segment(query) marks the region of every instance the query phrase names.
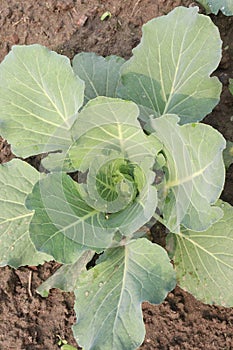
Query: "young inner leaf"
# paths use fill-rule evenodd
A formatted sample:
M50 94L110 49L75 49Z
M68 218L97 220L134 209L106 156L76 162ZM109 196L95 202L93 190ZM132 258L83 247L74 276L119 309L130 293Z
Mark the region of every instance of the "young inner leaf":
M101 199L105 201L106 208L106 212L111 213L119 211L123 209L135 199L140 189L145 182L145 178L142 171L139 166L129 161L122 158L118 158L104 164L98 169L95 180L96 188L97 192ZM142 184L139 187L138 184Z

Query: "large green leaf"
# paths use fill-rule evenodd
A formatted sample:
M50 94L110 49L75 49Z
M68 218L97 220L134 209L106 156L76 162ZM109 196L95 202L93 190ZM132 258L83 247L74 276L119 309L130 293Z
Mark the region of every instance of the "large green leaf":
M1 133L12 145L14 153L19 156L24 157L48 151L61 150L66 149L71 142L70 133L70 128L77 116L77 113L83 102L84 88L84 84L74 73L67 57L58 54L40 45L33 45L29 46L14 46L12 50L6 57L0 66L0 119Z
M41 264L46 260L52 259L52 257L42 253L37 252L29 236L29 224L33 214L34 213L25 207L25 198L31 191L34 185L39 180L39 174L36 170L26 163L16 159L0 167L0 185L1 189L0 194L0 204L1 208L0 213L0 266L9 265L16 268L22 265L36 265Z
M153 135L163 143L165 156L167 161L166 165L168 172L163 194L163 201L161 208L165 224L171 232L179 232L181 224L187 228L198 231L203 231L221 218L222 212L220 208L213 205L219 197L223 188L225 176L225 169L223 161L222 152L225 147L225 140L221 134L210 126L196 123L188 124L182 126L178 125L179 118L174 115L166 115L151 121L151 126L154 131Z
M202 4L208 14L211 13L217 14L219 11L220 9L224 15L229 16L233 15L233 4L232 0L198 0L199 3Z
M80 195L78 184L67 175L62 173L54 173L39 181L34 187L32 193L28 197L26 203L29 208L36 209L30 224L30 236L38 251L43 251L54 256L55 260L67 264L74 263L80 255L82 251L93 249L100 251L111 245L113 236L115 229L111 229L109 233L106 228L106 219L104 213L100 213L87 205Z
M91 260L94 255L94 253L92 250L83 252L81 251L76 261L72 264L66 264L62 266L50 277L37 288L37 292L43 297L47 297L51 288L57 288L63 291L69 292L73 291L76 287L78 278L82 271L86 269L87 263Z
M73 328L74 335L79 345L84 347L87 350L95 350L99 349L106 350L117 350L121 349L130 350L136 349L143 341L145 334L141 306L141 302L145 300L157 304L162 302L170 290L175 287L175 274L164 249L143 238L136 241L131 241L127 246L108 250L100 258L97 265L92 269L81 274L77 283L75 308L77 315L77 323Z
M197 298L206 303L213 304L219 304L225 306L233 306L233 216L233 207L227 203L219 201L218 204L224 212L224 217L205 232L196 232L183 229L179 234L169 234L168 241L168 245L174 254L173 259L177 273L178 284L183 288L191 293Z
M173 113L179 115L181 124L200 120L211 111L218 102L221 90L221 85L217 78L209 76L218 66L221 56L221 39L217 28L208 17L198 14L198 7L190 8L178 7L167 15L152 20L143 26L142 42L133 51L133 57L122 66L121 73L123 86L120 91L120 96L135 102L141 107L141 118L145 120L149 117L156 117L168 113Z
M74 71L85 83L85 97L84 102L85 104L90 100L98 96L117 97L117 88L119 84L120 78L120 68L125 61L123 58L116 56L109 56L105 58L94 53L87 53L83 52L76 55L73 59L72 64Z

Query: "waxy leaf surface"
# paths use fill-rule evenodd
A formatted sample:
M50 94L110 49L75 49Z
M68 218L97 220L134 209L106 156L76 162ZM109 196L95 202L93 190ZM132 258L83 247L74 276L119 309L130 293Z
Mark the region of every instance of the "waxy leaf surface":
M33 211L27 209L25 205L25 200L27 196L31 191L34 185L39 180L39 173L32 167L23 161L15 159L4 165L0 166L0 188L1 186L0 196L0 266L9 265L16 268L23 265L36 265L41 264L46 260L51 260L52 257L42 253L37 252L29 236L29 224L33 214Z
M152 129L156 132L152 133L164 144L164 150L167 160L166 166L168 170L167 180L165 184L161 209L165 224L171 232L180 232L180 223L187 228L198 231L203 231L221 218L222 212L220 208L213 205L220 196L224 184L225 174L222 152L225 147L225 140L221 134L210 126L196 123L188 124L182 126L178 125L179 118L174 115L167 115L151 121Z
M82 106L84 93L84 83L74 74L68 58L49 50L42 46L36 44L27 46L14 46L11 51L0 65L0 125L2 136L8 139L8 142L12 144L13 151L17 156L26 157L31 155L49 151L53 151L66 149L71 142L70 133L70 129L77 115L78 110Z
M105 57L99 56L94 53L87 53L83 52L76 55L73 60L72 64L74 71L85 83L85 96L84 103L86 104L89 100L93 99L98 96L117 97L117 89L119 84L120 78L120 69L122 65L125 61L123 58L116 56L111 56Z
M164 249L157 245L153 244L144 238L134 241L132 241L124 247L120 247L116 249L109 249L99 259L97 265L93 268L81 274L77 282L75 310L77 315L77 323L73 328L74 335L79 345L83 346L86 350L95 350L99 349L106 350L110 349L115 350L123 349L132 350L138 347L143 341L145 334L141 306L142 301L146 300L152 303L157 304L162 302L168 293L175 285L175 275L172 266Z
M32 194L29 195L26 202L29 208L33 208L35 212L30 225L30 236L37 249L53 255L56 261L67 264L74 263L80 255L82 251L89 250L94 247L97 249L103 248L110 245L112 240L112 235L106 232L102 229L106 220L104 214L98 212L87 205L80 195L77 183L72 180L70 176L62 173L55 173L49 175L34 186Z
M202 120L214 107L218 103L221 90L221 85L217 78L209 76L218 66L221 56L221 39L217 28L207 16L199 15L197 7L191 8L178 7L167 15L152 20L143 26L143 33L141 43L133 51L133 57L122 66L121 73L123 86L119 92L121 97L135 102L140 106L142 119L147 120L149 116L156 117L169 113L176 114L180 117L181 124Z
M168 238L168 245L173 253L173 259L175 266L179 286L191 293L197 298L202 301L209 304L217 304L225 306L233 306L233 216L233 207L227 203L219 200L218 204L224 212L224 216L205 232L198 232L182 229L179 234L170 234Z

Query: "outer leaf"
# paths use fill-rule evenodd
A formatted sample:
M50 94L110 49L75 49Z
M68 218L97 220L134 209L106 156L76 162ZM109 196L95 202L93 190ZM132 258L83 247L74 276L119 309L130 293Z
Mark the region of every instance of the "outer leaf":
M81 272L86 269L87 264L92 258L95 252L91 251L80 252L80 253L76 261L72 264L68 264L61 267L50 277L43 283L38 287L37 292L43 297L47 297L51 288L57 288L63 291L69 292L73 291L76 287L77 280Z
M210 77L210 75L218 66L221 56L221 39L217 28L208 17L198 14L198 7L190 8L178 7L167 15L152 20L143 26L143 33L142 40L138 47L133 50L133 57L123 65L121 72L122 76L123 87L120 92L120 96L133 101L140 105L142 113L140 118L147 120L149 116L156 117L168 113L173 113L179 115L181 124L202 120L204 116L209 113L218 102L221 90L221 85L216 77Z
M47 151L66 149L71 142L69 130L75 119L78 111L82 104L84 91L84 84L74 73L67 57L58 54L40 45L33 45L29 46L15 46L0 65L0 111L1 133L12 144L14 153L19 156L24 157L34 154L38 154Z
M168 175L164 190L164 205L162 209L164 220L167 227L173 232L179 232L179 225L181 224L187 228L198 231L203 231L221 218L222 212L220 208L213 205L219 197L223 188L225 176L225 169L222 157L222 152L225 147L225 140L220 133L208 125L200 124L188 124L181 126L177 125L178 120L177 116L171 115L167 115L156 119L151 122L151 126L155 131L154 135L164 144L164 151L167 161Z
M120 76L120 68L125 61L123 58L116 56L109 56L105 58L94 53L88 53L82 52L75 56L72 63L74 71L85 83L85 98L84 102L85 104L90 100L98 96L117 97L116 91L119 84Z
M52 257L42 253L37 252L29 237L29 224L33 214L34 213L25 207L25 198L31 191L35 183L39 178L39 173L33 168L25 162L16 159L0 167L0 185L1 189L0 194L0 204L1 208L0 213L0 266L9 265L16 268L22 265L35 265L42 264L45 260L49 261Z
M104 230L106 220L104 213L100 213L87 205L80 195L78 185L68 175L60 173L55 173L48 176L39 182L34 186L32 194L28 196L26 204L30 208L36 209L30 225L30 232L31 238L37 249L53 255L55 260L67 264L74 263L83 251L95 248L99 251L111 245L113 236L115 229L111 229L110 233Z
M219 200L218 204L224 212L223 218L206 231L201 233L182 229L178 235L170 234L168 238L168 243L170 240L170 248L173 244L174 255L173 259L175 264L175 268L177 272L178 284L183 288L191 293L197 298L206 303L213 304L219 304L225 306L233 306L233 296L232 292L233 288L233 207L226 203Z
M229 16L233 15L233 4L232 0L198 0L199 3L202 4L208 14L211 13L217 14L219 11L220 9L224 15Z
M108 250L101 258L95 267L81 275L77 284L75 309L77 314L77 323L73 328L74 334L77 342L87 350L95 350L99 349L106 350L112 349L113 350L125 349L129 350L137 348L143 341L145 334L141 308L141 302L144 300L157 304L162 302L168 293L175 285L175 275L166 253L164 249L157 245L155 245L145 239L140 239L136 241L132 241L124 247Z

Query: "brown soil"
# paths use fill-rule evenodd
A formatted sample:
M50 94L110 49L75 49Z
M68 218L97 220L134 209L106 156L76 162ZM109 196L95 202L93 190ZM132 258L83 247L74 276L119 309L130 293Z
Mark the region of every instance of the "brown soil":
M181 5L189 6L194 1L176 0L115 0L111 1L105 0L60 0L34 1L0 0L0 62L13 44L23 44L40 43L71 57L75 54L82 51L93 51L102 55L116 54L126 58L130 57L132 48L138 44L141 36L141 26L150 19L167 13L175 7ZM7 267L0 269L0 350L50 350L57 349L58 335L65 339L71 344L76 345L72 335L71 326L75 320L73 309L73 295L53 290L48 298L44 299L34 292L38 286L54 272L57 267L56 263L50 263L35 269L23 267L15 271ZM161 305L153 306L147 303L143 303L144 317L147 334L141 350L163 349L176 350L181 349L198 350L233 349L233 309L213 306L203 304L184 291L176 288ZM205 118L205 122L216 128L229 140L233 141L233 124L231 120L233 100L227 89L229 77L233 78L233 18L221 16L213 16L214 21L220 27L223 44L223 59L216 73L224 85L224 89L220 103L210 115ZM233 166L227 171L227 179L222 198L233 205ZM112 18L102 22L99 17L107 10L111 12Z
M10 161L14 156L11 151L11 145L9 144L8 143L6 139L3 139L0 135L0 164Z

